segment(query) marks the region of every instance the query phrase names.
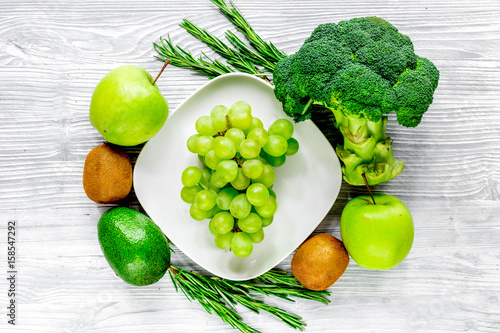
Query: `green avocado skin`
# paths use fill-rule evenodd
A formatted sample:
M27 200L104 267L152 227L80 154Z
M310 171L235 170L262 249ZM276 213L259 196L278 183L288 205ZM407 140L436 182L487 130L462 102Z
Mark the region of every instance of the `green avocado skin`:
M103 253L109 264L116 274L126 282L136 286L143 286L153 284L163 277L170 264L170 249L166 238L160 228L147 216L133 209L125 207L116 207L105 212L101 217L98 223L98 238Z

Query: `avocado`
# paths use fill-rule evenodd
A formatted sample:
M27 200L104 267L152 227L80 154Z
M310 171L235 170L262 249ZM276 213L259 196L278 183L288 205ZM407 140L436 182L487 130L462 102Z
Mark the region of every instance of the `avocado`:
M148 217L142 213L126 207L116 207L105 212L101 217L98 223L98 238L103 253L109 264L116 274L126 282L136 286L143 286L153 284L163 277L167 270L170 264L170 249L166 237L158 226Z

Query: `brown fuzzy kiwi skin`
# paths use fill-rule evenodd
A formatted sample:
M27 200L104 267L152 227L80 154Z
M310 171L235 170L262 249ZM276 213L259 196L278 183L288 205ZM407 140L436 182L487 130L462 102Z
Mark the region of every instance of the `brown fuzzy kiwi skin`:
M104 204L111 203L125 198L131 191L133 175L130 157L125 153L107 143L103 143L90 151L87 156L85 161L83 173L83 187L86 194L91 200L97 203Z
M301 284L304 287L311 290L321 291L327 289L335 283L345 271L349 263L349 256L343 244L343 242L331 235L323 233L314 236L307 240L298 248L293 257L291 263L291 267L292 273Z

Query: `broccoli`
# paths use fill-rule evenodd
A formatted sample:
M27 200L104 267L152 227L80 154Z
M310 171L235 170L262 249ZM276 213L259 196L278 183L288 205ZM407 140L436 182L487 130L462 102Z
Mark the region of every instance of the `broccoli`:
M403 170L405 164L401 161L396 161L393 155L391 140L386 134L387 114L394 111L397 116L398 123L407 127L416 127L433 100L433 94L438 84L439 72L430 60L415 55L413 45L409 37L398 32L396 28L388 22L378 17L363 17L340 22L319 25L296 53L282 58L277 64L273 74L274 91L277 99L282 102L284 112L296 121L302 121L311 117L311 105L318 104L331 110L334 115L334 124L344 136L344 143L336 148L336 152L343 164L342 169L346 182L355 185L364 185L363 173L371 186L385 182L393 178Z

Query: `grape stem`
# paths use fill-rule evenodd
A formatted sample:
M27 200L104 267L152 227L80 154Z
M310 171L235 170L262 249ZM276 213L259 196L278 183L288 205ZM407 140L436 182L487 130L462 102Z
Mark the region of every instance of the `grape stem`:
M362 173L362 177L367 188L371 197L373 204L376 205L376 203L370 187L366 178L365 173Z

